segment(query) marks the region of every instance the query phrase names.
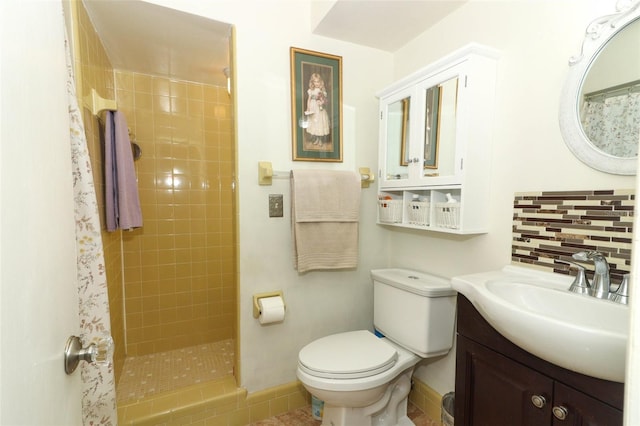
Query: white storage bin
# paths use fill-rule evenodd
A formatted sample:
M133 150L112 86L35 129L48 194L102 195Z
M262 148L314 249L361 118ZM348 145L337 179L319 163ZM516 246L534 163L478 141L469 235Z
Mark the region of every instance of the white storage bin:
M438 227L454 229L459 229L460 225L459 221L460 215L460 203L436 203L436 224Z
M402 222L402 214L403 200L378 200L379 218L380 222L391 223L398 223Z
M430 222L430 201L410 201L408 207L408 211L409 223L412 224L422 226L428 226Z

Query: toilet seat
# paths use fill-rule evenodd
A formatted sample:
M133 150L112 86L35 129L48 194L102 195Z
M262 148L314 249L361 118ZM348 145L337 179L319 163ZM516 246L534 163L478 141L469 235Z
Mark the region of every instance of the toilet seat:
M386 371L393 367L398 359L398 353L395 348L366 330L361 330L330 335L317 340L304 347L299 353L299 368L307 374L317 377L333 379L351 379L369 377Z

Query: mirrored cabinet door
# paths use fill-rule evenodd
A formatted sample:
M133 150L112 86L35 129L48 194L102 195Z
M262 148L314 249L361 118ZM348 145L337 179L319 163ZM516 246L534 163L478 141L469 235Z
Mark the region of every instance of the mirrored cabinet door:
M381 114L386 117L386 127L385 131L386 145L385 155L386 159L385 164L385 179L394 181L407 180L409 177L409 170L408 166L410 163L409 140L411 133L411 95L400 94L401 98L389 100Z
M421 167L418 172L419 184L452 184L460 182L459 175L461 171L459 164L460 153L458 133L460 114L458 114L459 96L459 81L464 79L464 66L459 66L433 78L428 79L419 85L420 100L423 105L420 114L423 118L423 128L420 138L417 142L420 146Z

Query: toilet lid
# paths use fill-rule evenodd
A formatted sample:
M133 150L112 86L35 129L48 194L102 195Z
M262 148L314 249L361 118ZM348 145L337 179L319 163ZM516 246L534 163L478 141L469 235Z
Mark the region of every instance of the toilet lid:
M394 365L398 357L397 350L365 329L360 331L348 332L331 335L317 340L304 347L299 353L299 365L302 370L316 377L344 379L366 377L384 372Z

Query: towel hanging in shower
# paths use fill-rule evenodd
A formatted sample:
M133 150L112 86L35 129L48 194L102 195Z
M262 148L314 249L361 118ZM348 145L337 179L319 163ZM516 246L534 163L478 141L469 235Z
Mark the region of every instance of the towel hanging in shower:
M105 129L105 199L107 231L114 231L118 229L128 230L142 226L142 218L136 177L127 123L123 113L116 111L107 111Z

